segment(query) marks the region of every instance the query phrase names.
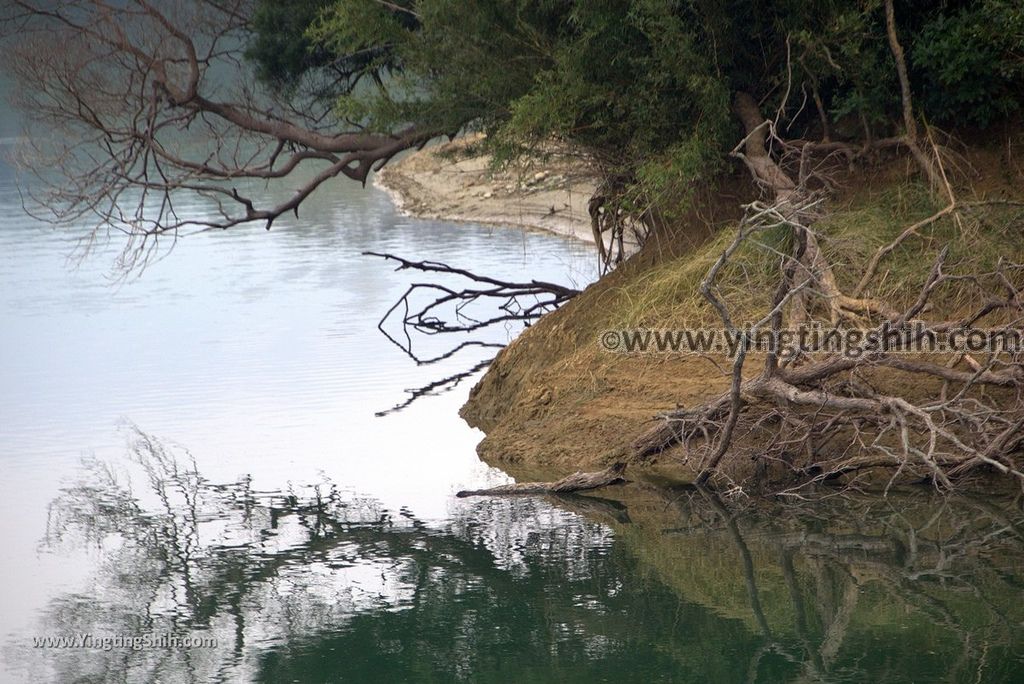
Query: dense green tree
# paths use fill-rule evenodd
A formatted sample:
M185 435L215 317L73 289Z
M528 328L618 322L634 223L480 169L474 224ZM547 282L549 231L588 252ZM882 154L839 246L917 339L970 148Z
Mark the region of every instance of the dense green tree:
M604 194L640 219L684 203L691 189L729 168L728 155L744 134L733 103L744 92L773 123L778 140L827 142L860 150L909 134L919 121L954 129L1018 117L1024 100L1024 6L1015 0L895 2L893 34L901 45L904 79L900 80L883 0L724 0L201 0L163 5L136 0L114 7L78 0L37 4L30 0L12 0L1 16L10 68L20 83L19 99L46 134L37 134L28 167L42 170L53 191L41 204L61 222L93 217L147 240L164 233L272 220L297 208L315 187L340 174L362 182L397 153L443 135L482 129L498 163L549 141L560 140L596 159L608 179ZM240 181L273 181L310 166L318 170L286 203L264 208ZM199 221L174 215L171 195L191 193L216 202L219 218ZM126 197L139 198L137 211L125 209Z
M741 136L729 106L736 92L751 93L766 113L776 114L787 137L865 141L899 134L902 124L897 70L887 42L883 2L713 0L423 0L391 3L366 0L325 2L305 31L296 34L293 22L285 27L290 42L307 46L308 54L328 52L343 60L375 48L381 51L361 66L376 78L377 88L338 91L336 112L381 132L414 124L452 133L467 128L483 129L500 160L554 137L575 144L598 158L610 175L656 196L709 179L722 168L721 160ZM1024 6L1010 0L985 0L967 3L906 2L896 8L897 31L907 50L912 93L917 97L917 114L942 126L981 125L1016 114L1024 100ZM264 69L279 68L275 51L268 60L261 51L252 53ZM292 55L292 76L317 62ZM277 28L257 26L257 41L276 34ZM308 16L309 0L301 0L296 15ZM265 2L282 12L280 2Z

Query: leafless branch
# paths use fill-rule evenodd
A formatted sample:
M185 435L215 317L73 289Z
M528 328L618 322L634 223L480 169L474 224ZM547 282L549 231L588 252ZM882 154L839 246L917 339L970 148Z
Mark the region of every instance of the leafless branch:
M242 56L251 28L252 0L135 0L114 4L99 0L60 0L56 2L13 1L0 10L4 55L18 84L16 104L29 113L29 128L18 157L31 177L29 201L36 217L56 223L93 226L88 241L113 230L127 237L122 263L127 269L147 263L159 238L259 222L269 229L282 214L294 213L317 188L340 175L364 184L372 170L381 167L399 152L425 144L440 131L409 127L380 135L338 119L313 95L300 106L284 102L255 82ZM265 203L271 185L288 189L286 198Z

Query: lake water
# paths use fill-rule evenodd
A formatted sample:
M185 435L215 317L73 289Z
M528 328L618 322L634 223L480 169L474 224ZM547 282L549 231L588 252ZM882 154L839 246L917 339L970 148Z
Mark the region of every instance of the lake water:
M595 258L587 247L545 234L408 219L396 214L386 194L339 182L315 195L298 220L189 238L136 279L114 283L107 277L117 248L105 246L75 268L66 262L72 243L23 215L10 168L0 173L0 553L0 681L67 682L716 681L1020 681L1024 668L1024 521L1019 501L938 498L928 491L800 506L724 501L698 491L633 484L586 497L459 500L454 491L508 480L478 461L474 449L481 436L457 416L472 381L382 418L374 414L404 400L404 391L474 364L473 353L436 366L417 367L375 329L378 319L416 277L360 254L366 249L446 262L488 274L582 285L594 277Z

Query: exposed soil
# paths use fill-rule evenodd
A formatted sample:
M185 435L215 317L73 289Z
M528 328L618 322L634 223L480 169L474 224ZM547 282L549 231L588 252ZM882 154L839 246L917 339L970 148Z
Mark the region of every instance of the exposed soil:
M602 332L630 327L674 328L721 324L693 287L716 244L700 247L738 216L740 205L756 193L742 173L711 197L699 198L690 217L677 223L673 233L656 235L641 251L558 310L527 329L500 354L472 392L460 415L487 434L478 449L482 459L523 480L546 480L579 470L598 470L629 456L631 443L665 410L705 403L728 390L730 362L727 358L677 354L634 355L608 352L599 344ZM595 181L587 171L573 171L573 160L563 159L525 186L511 174L495 175L488 171L488 160L473 156L472 141L456 141L456 151L434 148L409 156L387 171L383 180L409 213L446 219L539 227L585 239L591 235L586 203ZM904 161L897 161L853 176L831 206L840 218L857 225L870 218L888 231L900 231L918 210L902 193L910 172ZM737 448L721 465L721 470L740 482L765 465L750 457L760 445L785 433L784 424L748 425L738 433ZM699 464L687 461L685 449L677 446L630 467L630 477L692 480ZM868 381L899 388L901 394L935 395L939 386L890 369ZM1001 171L973 181L983 192L1015 193L1016 173L1009 181ZM830 248L841 252L858 246L864 234L838 235ZM979 168L1001 169L999 159L980 157L974 161ZM761 371L757 357L751 355L747 365L752 375ZM748 296L755 304L765 292L750 291Z
M502 170L492 169L491 157L476 150L481 136L470 135L451 142L430 147L394 162L378 173L375 182L392 194L400 210L417 217L546 230L590 242L594 240L587 204L596 187L596 174L581 159L556 151L549 152L541 161L529 162Z

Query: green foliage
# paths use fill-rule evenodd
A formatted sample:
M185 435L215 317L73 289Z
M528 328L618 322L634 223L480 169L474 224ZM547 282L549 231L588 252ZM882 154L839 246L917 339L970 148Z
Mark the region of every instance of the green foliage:
M1019 110L1024 99L1024 5L1018 0L984 0L964 7L949 15L940 14L926 23L914 41L912 55L914 64L921 72L925 86L921 89L925 105L937 120L945 122L962 118L982 126Z
M523 142L553 135L588 148L612 169L648 163L651 156L664 156L665 147L702 145L709 151L718 152L728 114L728 92L713 72L700 44L700 36L690 28L694 23L669 10L670 4L646 1L627 3L612 1L574 3L559 43L553 46L550 63L535 75L526 92L513 101L499 134Z
M823 115L833 137L855 141L899 133L902 125L895 65L888 45L882 0L399 0L387 3L374 0L262 0L255 21L257 39L250 54L268 79L294 78L306 70L346 67L336 94L338 116L383 132L410 126L450 134L469 128L487 131L490 148L500 162L554 138L578 145L598 159L611 177L624 179L624 199L638 209L650 201L683 201L694 184L714 177L741 134L729 108L735 92L747 91L760 101L766 115L779 116L785 136L809 138L821 137ZM897 33L906 49L917 107L928 120L988 123L1019 109L1024 99L1024 9L1018 0L983 0L967 3L905 0L896 4ZM372 76L373 87L354 87L364 75Z
M846 123L846 137L859 137L867 135L865 128L876 129L896 116L900 106L896 98L898 86L895 68L885 33L882 11L876 3L858 4L841 3L821 14L819 22L794 32L794 52L798 57L798 69L794 87L810 89L816 79L828 108L828 117L842 128Z
M314 50L314 42L306 37L306 32L323 10L332 4L332 0L276 0L258 3L252 21L254 37L247 50L247 58L256 64L259 78L279 88L285 89L309 70L323 66L332 57L327 52Z
M371 2L335 2L329 4L318 15L305 33L305 39L333 54L344 55L360 52L380 46L393 46L402 44L407 37L410 30L417 27L404 19L408 15L395 13L382 5Z
M627 205L624 209L634 216L655 205L661 212L664 219L672 221L680 217L681 213L687 209L697 181L714 176L722 167L722 156L706 141L716 139L716 132L706 132L698 130L687 139L669 147L662 152L650 154L636 169L636 183L626 194Z

